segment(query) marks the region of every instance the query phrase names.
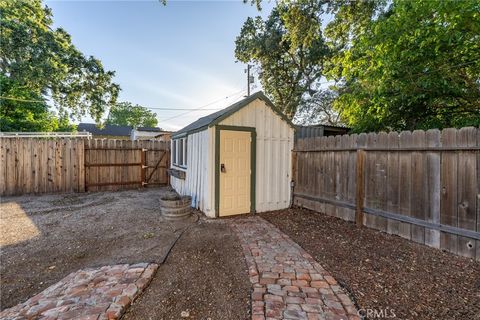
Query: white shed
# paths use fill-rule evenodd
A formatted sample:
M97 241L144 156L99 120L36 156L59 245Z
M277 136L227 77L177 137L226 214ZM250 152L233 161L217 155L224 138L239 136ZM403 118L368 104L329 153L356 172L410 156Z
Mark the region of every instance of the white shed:
M258 92L224 109L199 119L172 135L171 184L180 195L190 195L192 199L192 207L198 208L211 218L215 217L275 210L287 208L290 204L292 175L291 154L294 142L294 126L273 104L262 92Z

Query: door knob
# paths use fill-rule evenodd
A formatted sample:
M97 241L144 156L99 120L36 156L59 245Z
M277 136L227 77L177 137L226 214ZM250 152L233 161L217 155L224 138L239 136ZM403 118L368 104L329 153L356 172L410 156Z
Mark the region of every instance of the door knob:
M226 172L225 166L222 162L221 167L221 172L224 173Z

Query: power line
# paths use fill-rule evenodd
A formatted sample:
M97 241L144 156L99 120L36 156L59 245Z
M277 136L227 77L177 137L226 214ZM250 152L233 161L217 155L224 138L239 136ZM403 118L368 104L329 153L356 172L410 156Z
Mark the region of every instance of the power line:
M202 111L206 110L204 108L215 103L222 101L231 97L240 94L238 93L243 93L244 90L242 90L231 94L230 95L220 99L214 101L195 109L193 109L184 113L168 118L164 120L158 121L161 122L165 122L175 118L180 117L184 115L188 114L195 111Z
M200 110L196 108L173 108L155 107L145 107L149 109L162 110L177 111L175 110L184 111L195 111ZM210 108L208 109L201 109L202 110L214 111L215 110L220 110L220 108Z
M28 102L41 103L45 103L45 101L39 100L32 100L17 98L12 97L8 97L0 96L0 99L9 100L17 101L22 102Z

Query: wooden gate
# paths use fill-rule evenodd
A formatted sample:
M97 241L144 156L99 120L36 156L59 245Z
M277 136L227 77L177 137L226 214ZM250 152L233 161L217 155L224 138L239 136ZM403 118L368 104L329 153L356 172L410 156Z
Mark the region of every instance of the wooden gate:
M168 184L168 175L166 170L169 165L169 146L168 142L160 141L137 141L106 139L93 139L85 142L85 191L92 191L120 190Z

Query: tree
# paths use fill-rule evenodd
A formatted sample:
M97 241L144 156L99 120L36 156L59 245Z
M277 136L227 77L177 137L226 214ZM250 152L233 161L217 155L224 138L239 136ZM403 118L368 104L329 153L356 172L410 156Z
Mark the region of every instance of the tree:
M264 21L261 17L249 18L245 22L237 39L235 53L238 60L247 63L254 63L258 65L259 77L264 89L278 107L291 119L298 113L305 115L307 110L311 111L315 110L315 116L309 115L309 122L321 121L330 124L338 124L338 116L326 102L319 100L330 94L322 86L322 78L324 70L324 64L330 56L330 52L323 39L320 28L321 23L318 11L312 2L303 2L299 1L289 5L280 3L274 8L268 18ZM303 116L294 117L301 122L306 118Z
M66 115L78 119L82 116L88 114L98 122L106 110L115 104L120 89L118 85L112 82L115 73L111 71L105 71L100 61L92 56L86 57L73 45L69 34L61 28L53 29L52 11L47 7L43 7L40 0L24 1L20 0L0 1L2 21L0 28L2 43L0 47L0 74L5 78L20 91L10 90L9 94L14 96L3 96L5 93L2 89L2 95L4 99L0 99L1 106L5 114L13 114L20 104L8 102L12 101L4 98L18 98L15 94L22 92L21 96L30 96L43 101L47 98L52 101L53 107L57 109L60 116ZM33 104L23 106L25 112L34 108L38 111L41 104ZM47 122L48 115L44 111L39 117ZM8 122L5 118L1 123Z
M146 108L139 105L134 105L129 102L121 102L116 105L110 109L110 112L106 122L108 124L129 126L133 126L134 128L141 127L156 127L158 123L156 118L156 114L152 112Z
M39 132L46 131L72 131L76 126L70 125L69 120L67 115L57 115L50 111L43 97L25 88L20 86L8 78L0 74L0 87L3 95L17 98L13 99L4 99L1 101L0 116L0 131L35 131Z
M332 60L331 76L341 78L344 82L338 89L339 96L334 105L342 111L343 119L358 131L366 131L440 128L473 125L480 125L480 14L480 1L394 1L391 5L370 10L371 15L366 15L361 28L350 28L355 35L348 46L344 44ZM333 32L333 26L330 35L334 40L346 38L345 32ZM352 21L343 19L344 25L355 25Z
M290 39L289 52L298 52L316 47L315 41L322 35L330 53L321 63L323 73L329 80L335 81L333 106L340 115L341 119L357 131L370 131L459 127L467 125L480 125L480 47L480 4L478 0L466 1L348 0L300 0L292 2L281 0L278 4L290 19L284 19L282 39ZM334 18L322 28L322 17L327 13ZM299 108L299 116L306 113L315 109ZM258 7L261 0L252 0ZM260 63L262 70L266 64ZM310 92L305 89L304 94Z
M340 114L333 109L333 104L337 96L335 92L331 90L320 90L315 93L312 99L310 99L297 110L295 117L296 122L305 125L325 124L326 125L343 125L343 124L340 118Z

